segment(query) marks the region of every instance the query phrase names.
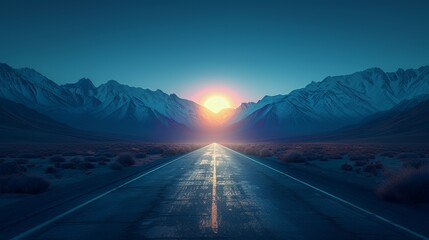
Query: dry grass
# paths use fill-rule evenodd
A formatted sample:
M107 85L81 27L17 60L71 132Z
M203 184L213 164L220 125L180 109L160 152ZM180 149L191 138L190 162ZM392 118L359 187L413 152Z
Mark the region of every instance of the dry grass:
M120 155L116 160L116 162L120 164L125 167L131 166L136 164L136 162L132 156L128 154L123 154L125 155Z
M273 156L283 163L298 163L316 161L313 165L324 168L324 166L330 171L341 171L351 177L358 175L363 175L368 178L368 182L376 187L381 180L385 182L378 187L377 194L381 199L385 200L411 204L425 203L429 202L429 144L359 144L355 143L351 144L341 143L253 143L249 144L226 144L228 147L245 154L258 156L263 158ZM328 163L319 163L319 161L328 161Z
M12 161L8 162L5 162L0 164L0 176L3 175L17 174L21 173L26 172L27 169L16 161Z
M17 193L34 194L38 194L44 192L49 188L50 184L48 181L43 178L37 176L33 176L24 174L11 174L13 175L1 176L0 179L0 193Z
M106 174L113 170L120 170L135 165L143 165L161 158L164 156L173 156L186 153L197 149L203 146L202 144L174 144L120 143L94 143L88 144L83 143L79 144L4 144L0 145L0 193L39 193L47 190L51 182L56 187L63 187L69 184L81 181L90 176Z
M429 203L429 168L422 168L418 169L412 168L403 168L398 172L389 177L385 182L378 187L377 191L377 195L382 199L387 201L410 204L420 204Z
M288 151L284 153L278 155L278 159L284 162L291 163L301 163L306 162L306 158L305 157L301 152L295 151Z

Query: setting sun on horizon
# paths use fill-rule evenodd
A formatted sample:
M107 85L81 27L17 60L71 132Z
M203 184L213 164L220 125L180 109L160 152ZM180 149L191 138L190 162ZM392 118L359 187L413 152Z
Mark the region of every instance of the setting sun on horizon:
M221 95L213 95L211 96L210 96L204 101L203 106L215 113L219 113L221 110L232 107L230 100L226 97Z
M246 101L239 93L236 89L237 87L225 84L214 85L208 84L201 86L196 86L193 90L189 97L189 99L199 104L212 112L216 114L220 112L224 109L234 109L238 107L241 103Z

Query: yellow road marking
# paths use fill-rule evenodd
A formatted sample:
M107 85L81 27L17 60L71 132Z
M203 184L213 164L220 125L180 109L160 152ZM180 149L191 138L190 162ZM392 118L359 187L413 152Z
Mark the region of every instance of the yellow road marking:
M216 158L216 143L214 143L213 152L213 175L212 194L212 203L211 222L211 227L213 232L216 233L218 232L217 211L216 196L217 179L216 174L216 167L217 163Z

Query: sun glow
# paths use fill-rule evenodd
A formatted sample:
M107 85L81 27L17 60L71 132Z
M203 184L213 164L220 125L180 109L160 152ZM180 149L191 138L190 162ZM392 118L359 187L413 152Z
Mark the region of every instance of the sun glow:
M205 100L203 106L215 113L217 113L226 108L230 108L232 107L230 102L226 97L219 95L215 95L209 97Z

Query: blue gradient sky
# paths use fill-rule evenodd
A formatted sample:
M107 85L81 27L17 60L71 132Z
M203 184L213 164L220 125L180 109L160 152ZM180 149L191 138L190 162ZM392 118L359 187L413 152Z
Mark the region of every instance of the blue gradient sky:
M266 95L285 94L294 89L303 87L311 81L319 81L328 76L346 74L376 66L388 71L395 71L398 67L415 68L429 63L429 34L428 1L235 1L209 0L187 1L115 1L16 0L0 2L0 61L15 67L31 67L59 83L74 82L83 77L89 77L97 85L113 79L129 85L152 89L160 89L168 93L177 93L180 97L195 99L195 92L208 86L226 88L236 92L239 97L238 101L255 101Z

